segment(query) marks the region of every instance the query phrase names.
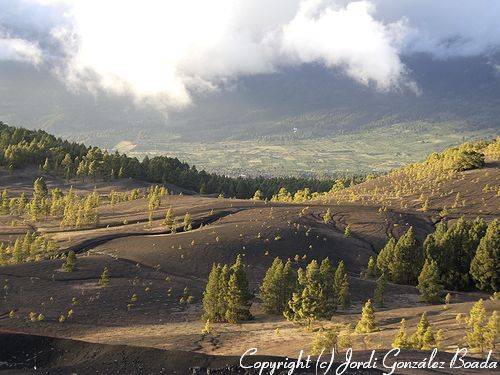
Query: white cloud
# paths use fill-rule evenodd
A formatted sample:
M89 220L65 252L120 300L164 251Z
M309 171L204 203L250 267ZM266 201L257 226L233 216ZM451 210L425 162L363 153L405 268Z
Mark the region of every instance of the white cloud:
M100 87L119 93L131 92L139 99L153 100L164 104L181 106L190 103L190 92L199 88L213 87L222 80L240 75L271 72L285 65L318 62L330 67L342 69L351 77L364 84L374 83L379 89L388 89L398 84L403 77L404 69L397 52L398 33L406 32L401 23L384 24L372 18L373 6L369 1L356 2L342 7L331 1L316 0L286 1L269 6L265 1L220 0L213 2L195 0L165 1L146 0L142 2L117 0L77 0L72 2L68 17L72 20L73 27L65 32L58 31L58 37L77 41L78 47L74 50L66 71L71 82ZM285 3L287 12L280 10Z
M36 65L40 63L42 59L42 53L38 46L34 43L18 38L12 38L5 34L0 31L0 60L5 60L24 61L32 63Z
M375 83L379 89L388 89L397 86L404 74L404 67L398 55L398 42L406 32L404 21L391 24L384 24L375 20L371 15L374 9L373 4L367 1L362 1L350 3L344 8L327 7L322 9L320 1L312 0L302 2L298 12L294 19L283 27L282 48L285 55L293 56L297 63L322 62L329 67L343 67L348 75L354 79L364 84Z
M416 51L430 52L440 57L479 53L500 44L500 34L495 14L500 4L499 0L368 0L360 1L338 0L141 0L22 0L24 4L36 4L38 18L44 13L39 8L46 8L52 23L58 13L61 23L52 27L49 38L60 48L64 48L63 63L59 62L56 69L73 86L131 94L139 101L151 101L162 107L183 106L190 103L192 91L214 89L224 82L238 76L276 71L287 66L316 62L343 72L358 82L386 91L403 85L412 87L412 83L407 81L405 67L400 58L401 54ZM16 38L17 42L4 43L12 56L24 56L34 62L42 55L30 42ZM0 57L9 55L5 51Z

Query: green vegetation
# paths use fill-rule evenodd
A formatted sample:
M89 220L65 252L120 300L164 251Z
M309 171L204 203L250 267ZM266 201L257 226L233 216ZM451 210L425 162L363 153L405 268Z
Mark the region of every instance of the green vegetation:
M466 320L466 333L465 340L470 349L478 349L481 353L485 349L492 350L495 346L495 341L498 335L498 330L499 322L498 311L493 312L489 319L488 319L482 298L479 301L475 303L470 311L469 316Z
M410 349L412 346L410 340L408 336L407 329L406 321L403 317L400 324L400 327L393 341L391 346L394 348L405 349Z
M494 220L488 225L480 218L470 221L460 218L451 224L444 221L438 223L434 232L428 235L422 246L417 244L411 226L407 232L396 241L391 236L379 253L376 263L378 272L387 274L390 281L401 284L418 285L422 301L430 303L440 302L442 289L465 290L470 289L475 282L479 289L496 292L499 286L499 277L496 269L500 259L499 247L498 221Z
M428 303L436 303L441 301L440 295L443 289L440 283L440 279L436 262L434 260L426 259L422 270L420 274L418 279L418 283L417 287L419 291L421 296L421 300Z
M51 239L41 234L31 232L27 232L24 236L16 238L13 244L11 243L8 244L0 243L0 265L24 263L22 262L39 261L45 259L50 259L56 257L58 248L55 242Z
M422 251L415 238L412 227L410 227L404 235L400 237L393 247L391 239L389 239L388 243L381 253L382 259L378 261L383 267L381 271L385 273L385 267L387 267L389 277L392 282L404 284L415 285L422 265Z
M203 297L202 303L204 311L203 319L212 322L221 322L238 323L252 318L249 310L251 305L252 296L248 288L248 283L242 260L239 254L234 264L230 267L227 265L213 265L208 280Z
M292 280L296 273L290 272L290 281L289 285L296 286L290 297L290 291L287 287L286 292L289 297L288 302L283 311L283 315L289 320L299 323L305 322L310 326L313 321L320 319L329 319L337 309L339 305L345 308L349 306L349 286L347 274L342 260L336 269L331 264L328 258L325 258L319 266L316 260L312 260L307 266L305 270L300 267L297 273L297 280ZM269 280L265 279L267 286Z
M460 144L465 140L480 139L488 139L498 135L496 129L487 129L468 131L460 123L431 123L421 121L370 128L342 134L322 134L321 136L307 139L294 137L288 140L275 138L263 139L255 139L253 132L249 140L226 139L219 142L195 141L190 138L186 143L178 139L173 140L161 139L161 134L153 140L134 139L135 148L130 154L138 157L168 153L197 166L202 166L205 170L235 176L243 175L250 176L295 176L317 178L325 175L336 179L338 172L353 173L388 172L393 169L422 160L433 151L440 150ZM224 127L224 132L229 131L228 127Z
M412 348L420 350L428 350L435 345L435 340L432 326L428 320L426 311L424 312L421 317L416 330L412 336L410 340L411 342Z
M48 191L46 186L44 176L35 179L32 197L29 201L24 193L17 197L9 197L9 192L5 189L2 194L0 204L2 214L7 214L13 216L25 216L29 219L36 222L48 217L59 218L61 228L80 228L86 226L91 226L99 224L99 217L97 209L100 203L100 197L96 191L81 197L76 195L72 188L65 195L60 189L55 188Z
M297 278L297 272L292 268L292 264L290 260L285 263L279 258L275 258L271 266L267 271L262 283L260 290L260 296L262 300L265 311L270 314L282 315L286 308L290 299L291 299L296 288Z
M105 287L107 287L110 281L110 276L109 271L107 267L104 267L103 271L98 282L99 285Z
M19 169L29 166L38 166L41 173L51 173L65 178L69 180L73 178L88 179L92 181L101 180L112 180L118 178L135 178L158 183L172 183L184 188L207 194L221 193L228 197L251 198L256 190L260 190L264 198L270 199L282 186L294 193L298 190L307 188L313 191L322 192L329 191L335 182L333 179L310 179L295 177L266 178L262 177L249 178L243 177L234 178L198 170L194 167L182 162L177 159L164 156L156 156L151 159L147 156L141 161L134 157L129 157L125 154L109 153L97 147L90 147L77 143L65 141L40 130L33 131L28 129L11 127L0 121L0 166L5 166L10 170Z
M376 330L375 320L375 313L370 299L363 305L361 317L356 326L354 330L358 333L370 333Z
M375 304L376 302L379 307L384 307L385 295L387 287L387 278L384 272L383 272L379 278L377 279L376 286L374 294L374 298Z
M500 288L500 273L499 269L500 259L500 230L498 220L494 220L489 225L483 238L481 238L474 257L471 262L470 267L470 274L476 282L476 286L481 289L487 291L492 291L497 292Z
M68 255L67 255L64 263L63 264L62 269L66 272L72 272L75 270L76 266L76 256L74 252L73 251L69 251Z
M495 151L500 143L500 137L490 142L482 141L461 144L460 146L447 149L440 153L435 152L429 155L425 161L415 163L393 170L377 179L377 184L363 184L345 189L330 191L330 200L334 199L338 202L356 202L376 204L381 206L381 210L385 210L387 206L398 206L404 209L417 197L419 197L421 211L428 211L433 205L429 202L429 198L434 196L435 188L439 186L444 182L457 176L461 171L483 167L485 156L494 157L499 154ZM453 209L464 205L465 201L457 194L451 208L440 207L441 213L444 218L449 212L449 208ZM491 187L492 191L498 191L498 187Z
M435 232L429 235L425 241L423 246L425 257L435 261L440 276L440 280L444 287L448 289L465 289L472 286L472 282L469 272L471 266L471 262L474 257L480 241L486 231L487 225L482 219L478 218L473 221L467 221L462 217L452 224L448 224L444 221L440 222L436 227Z

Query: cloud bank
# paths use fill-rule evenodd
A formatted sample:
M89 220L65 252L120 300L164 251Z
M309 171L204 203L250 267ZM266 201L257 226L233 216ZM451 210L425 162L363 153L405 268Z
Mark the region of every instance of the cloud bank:
M214 90L225 82L239 76L278 71L284 67L316 62L345 74L360 83L384 91L411 86L400 56L413 52L429 52L439 58L485 53L500 46L500 30L495 15L500 14L500 2L493 0L367 0L363 1L303 0L219 0L215 1L193 0L105 0L20 0L19 5L13 7L8 1L0 0L0 25L5 32L0 33L0 59L22 60L37 64L43 61L52 66L53 70L72 87L131 95L139 102L151 102L161 108L180 107L190 104L193 91Z

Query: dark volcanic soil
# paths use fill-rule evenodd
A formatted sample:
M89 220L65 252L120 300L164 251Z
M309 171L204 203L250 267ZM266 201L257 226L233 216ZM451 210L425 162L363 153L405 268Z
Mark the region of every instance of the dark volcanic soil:
M114 345L96 344L73 340L31 335L8 333L0 333L0 374L121 374L229 374L258 374L258 370L245 370L239 366L240 357L214 356L197 353L178 351L167 351L158 349L123 345ZM245 367L254 363L266 361L281 362L283 358L267 356L252 356L244 360ZM382 372L373 370L365 371L345 371L346 375L363 374L379 374ZM314 374L314 365L310 364L310 369L294 371L294 374ZM283 374L287 371L277 371L276 374Z

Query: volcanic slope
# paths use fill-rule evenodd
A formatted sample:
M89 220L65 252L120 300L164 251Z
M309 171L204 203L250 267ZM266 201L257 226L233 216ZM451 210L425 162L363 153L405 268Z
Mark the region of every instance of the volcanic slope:
M420 242L432 231L436 221L453 219L463 215L471 218L480 215L489 221L499 215L498 194L500 171L498 160L488 159L483 168L449 174L444 179L426 178L412 184L405 173L396 172L302 204L217 198L195 195L165 195L150 217L146 198L110 205L104 198L105 190L101 190L104 202L98 209L100 220L96 227L77 229L61 229L57 220L49 218L36 223L18 217L19 226L11 226L12 216L0 216L0 241L11 241L28 229L48 235L58 244L61 254L73 249L78 255L76 271L69 273L61 271L62 259L3 266L0 270L3 297L0 301L0 329L112 344L131 344L168 349L177 349L222 355L237 355L252 346L258 346L263 354L297 356L297 349L309 347L313 334L279 317L272 317L264 313L257 298L252 309L255 319L242 325L219 324L212 335L202 335L201 300L207 277L213 263L232 263L238 253L243 256L252 291L257 292L264 273L275 257L291 258L296 267L303 267L313 259L320 261L327 256L335 264L344 259L348 272L353 305L335 316L339 322L353 322L358 319L361 303L373 297L374 281L358 277L366 266L369 257L377 254L389 236L399 237L411 226ZM490 297L480 292L453 292L453 305L450 309L418 303L418 290L411 286L389 284L387 305L377 317L382 332L373 338L375 347L388 348L403 316L414 327L422 311L429 311L430 321L447 330L446 348L452 350L464 327L455 321L456 313L467 313L476 299ZM162 225L167 208L172 208L178 224L173 234ZM97 282L105 267L109 269L110 283L105 288ZM182 223L186 211L191 215L192 230L184 230ZM485 304L489 312L500 308L498 301L489 301ZM361 336L354 339L355 348L369 347ZM323 218L329 208L333 219L326 223ZM43 319L31 321L30 314L43 315ZM427 198L429 207L421 209Z

